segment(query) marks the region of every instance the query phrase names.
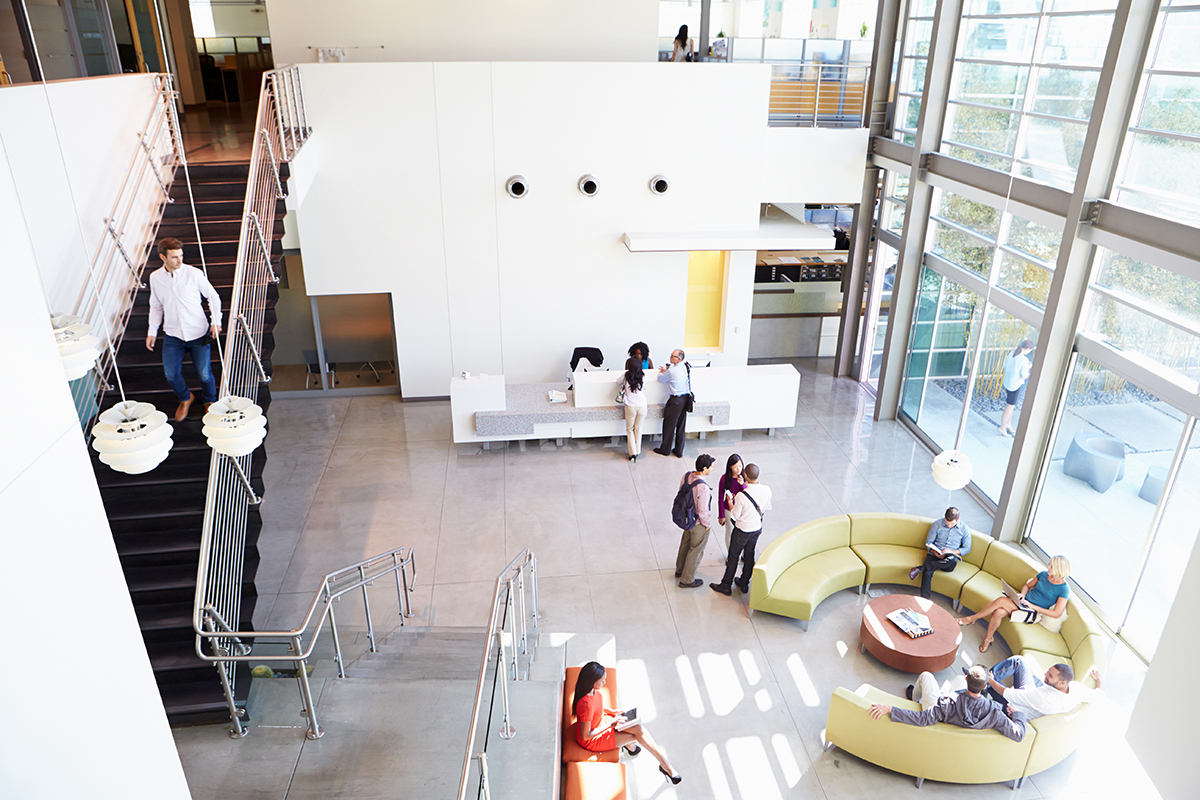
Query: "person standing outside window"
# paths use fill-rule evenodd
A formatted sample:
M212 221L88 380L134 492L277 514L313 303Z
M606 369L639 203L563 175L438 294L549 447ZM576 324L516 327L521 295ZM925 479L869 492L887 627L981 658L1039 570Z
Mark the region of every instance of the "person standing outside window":
M194 398L182 376L183 353L189 353L200 381L205 410L217 399L215 381L211 370L210 337L219 336L221 329L221 299L203 272L183 262L183 244L177 238L163 238L158 245L158 253L164 265L150 275L149 283L151 294L146 349L153 351L160 323L164 332L163 351L163 369L168 383L180 402L173 418L180 423L186 418ZM208 298L211 321L205 318L201 298Z
M1020 399L1031 371L1031 362L1027 355L1036 347L1033 342L1027 339L1021 342L1007 358L1005 364L1005 372L1002 386L1006 394L1006 402L998 432L1003 436L1009 437L1015 434L1015 430L1011 428L1011 422L1014 410Z
M674 441L673 452L678 459L683 457L688 406L691 396L690 369L685 362L685 353L681 350L674 350L670 357L670 365L659 368L658 382L667 384L670 396L663 408L662 448L655 448L655 452L664 456L671 455Z

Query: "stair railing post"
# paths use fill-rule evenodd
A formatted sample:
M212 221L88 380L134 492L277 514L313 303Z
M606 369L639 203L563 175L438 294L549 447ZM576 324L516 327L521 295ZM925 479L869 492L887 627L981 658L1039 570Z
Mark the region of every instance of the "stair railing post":
M365 567L361 565L358 569L360 577L360 581L364 582L361 587L364 604L365 615L368 631L368 636L370 644L370 652L378 652L375 638L367 588L365 581Z
M487 764L487 756L486 751L481 751L474 757L480 761L481 787L483 800L490 800L490 788Z
M510 713L507 666L506 662L504 633L503 626L496 631L497 640L499 645L498 666L502 690L503 716L499 732L502 739L509 740L515 737L517 731L510 723Z
M271 250L266 238L265 233L258 216L256 212L252 211L247 215L251 220L258 240L264 254L264 263L269 274L270 283L277 284L279 280L270 264Z
M215 664L230 713L231 725L229 732L230 737L236 739L244 738L248 734L248 730L241 723L241 717L245 714L244 710L237 708L227 671L226 662L217 660ZM219 639L214 637L210 639L215 655L220 656L228 655L228 650L218 644ZM210 632L215 632L216 628L210 615L205 611L203 627Z
M529 562L531 590L534 620L540 618L537 578L537 564L536 555L531 552Z
M287 158L287 145L285 135L285 129L280 98L280 86L279 73L273 72L267 75L270 85L271 92L270 99L274 107L278 133L280 138L280 143L283 150L284 160L291 160Z
M327 582L324 587L324 591L326 598L326 605L328 609L331 629L335 652L335 658L338 669L339 677L344 678L346 677L343 658L333 605L333 599Z
M524 575L524 564L517 568L517 587L518 591L517 600L519 608L520 638L520 654L528 656L529 652L527 640L527 628Z
M315 706L307 671L306 659L298 658L294 660L297 670L297 677L303 702L305 707L302 712L309 721L309 727L305 736L312 741L319 738L324 734L318 723ZM293 652L298 656L303 652L301 636L292 637Z
M283 188L278 167L278 161L275 155L273 146L267 128L261 128L260 134L268 150L269 159L276 187L276 195L277 199L286 199L287 195Z
M260 376L260 383L271 383L271 376L267 375L252 334L248 324L243 314L239 312L236 319L249 344L249 349Z
M249 479L237 458L226 455L226 457L233 466L237 478L243 489L248 495L248 505L257 505L261 504L262 500L254 491Z
M286 80L288 87L289 115L292 123L291 127L293 140L293 146L289 160L298 152L303 141L300 137L300 124L297 98L298 94L295 84L295 79L299 69L293 66L286 69Z

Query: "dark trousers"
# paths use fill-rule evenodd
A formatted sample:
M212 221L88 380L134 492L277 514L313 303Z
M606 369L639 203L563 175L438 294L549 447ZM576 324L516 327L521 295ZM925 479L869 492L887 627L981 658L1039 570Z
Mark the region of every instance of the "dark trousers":
M661 453L665 453L672 450L676 456L682 457L683 453L686 434L686 425L687 411L685 410L688 396L684 395L672 395L664 406L663 419Z
M756 546L761 530L750 532L742 531L735 527L731 535L729 551L725 572L720 583L723 589L731 589L738 563L739 557L744 558L742 573L737 583L743 592L748 592L752 573L754 567Z
M190 393L182 375L182 365L185 352L191 355L193 364L201 384L203 402L211 403L217 401L215 381L211 367L210 343L207 334L188 342L164 333L163 344L163 366L165 377L180 402L186 401Z
M954 570L958 562L957 558L953 556L938 558L929 553L921 567L921 596L927 599L931 598L931 590L932 572L937 571L943 571L950 572Z

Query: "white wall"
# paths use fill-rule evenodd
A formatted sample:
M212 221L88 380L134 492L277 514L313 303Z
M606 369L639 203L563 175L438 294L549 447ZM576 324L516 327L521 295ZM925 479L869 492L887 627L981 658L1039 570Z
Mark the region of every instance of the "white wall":
M267 13L275 64L315 62L314 47L346 47L347 62L441 61L656 61L657 55L658 1L654 0L460 0L433 3L428 0L342 0L334 5L324 0L267 0Z
M123 799L170 800L190 797L135 616L47 318L34 253L9 167L28 157L5 140L0 143L0 260L5 285L0 294L0 331L11 344L0 377L0 409L8 423L0 428L0 564L4 565L5 602L0 607L0 681L5 686L4 725L0 727L0 795L25 800Z
M140 149L137 134L143 130L155 98L154 77L148 73L83 79L6 87L0 94L0 138L9 157L11 173L49 301L55 311L70 311L78 296L98 243L106 235L104 219L110 215L120 186L133 157Z
M748 231L757 229L769 72L761 65L497 64L329 64L304 66L305 103L315 135L292 167L293 179L308 187L296 209L309 294L393 293L402 391L406 397L445 396L449 377L460 372L504 373L510 383L562 380L574 346L598 346L611 366L620 366L629 343L644 339L658 358L682 344L686 295L687 253L629 253L619 240L624 231ZM734 255L727 294L725 346L715 363L746 363L754 259L749 253ZM504 182L513 173L527 177L529 196L515 201L504 193ZM602 188L593 199L580 195L575 184L585 172L595 175ZM648 192L648 180L658 172L669 177L673 187L661 198ZM694 126L692 108L720 107L723 111Z
M763 183L760 195L764 202L781 203L804 203L855 204L860 202L869 137L869 129L838 129L791 127L772 127L767 130L765 161L773 166L763 172Z
M1196 666L1200 659L1200 649L1195 632L1196 609L1200 607L1200 548L1194 548L1134 709L1126 735L1127 740L1164 800L1188 800L1195 797L1200 778L1200 763L1195 756L1196 720L1200 714L1200 699L1193 687Z

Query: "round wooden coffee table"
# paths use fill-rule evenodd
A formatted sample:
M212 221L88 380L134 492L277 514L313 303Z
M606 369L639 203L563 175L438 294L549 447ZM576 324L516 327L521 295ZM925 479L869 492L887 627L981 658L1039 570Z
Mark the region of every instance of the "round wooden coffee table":
M876 598L864 608L860 630L860 637L864 651L869 652L885 664L907 673L936 672L948 668L954 663L963 637L961 628L948 612L931 601L918 596L895 594ZM910 608L927 616L934 632L915 639L911 638L885 616L900 608Z

